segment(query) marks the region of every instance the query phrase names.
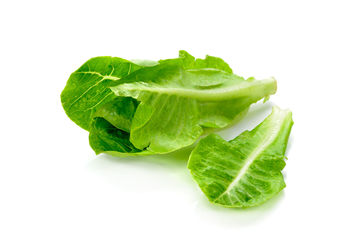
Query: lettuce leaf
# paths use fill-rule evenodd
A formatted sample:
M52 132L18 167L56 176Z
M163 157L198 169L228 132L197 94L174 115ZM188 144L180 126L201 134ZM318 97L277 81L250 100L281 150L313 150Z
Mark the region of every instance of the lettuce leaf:
M198 144L193 151L188 162L188 167L191 172L193 177L210 202L227 207L249 207L259 205L274 196L286 186L281 171L285 165L285 153L291 128L293 124L292 117L292 113L288 110L282 110L274 106L272 113L261 123L251 131L246 131L234 139L228 142L216 134L212 134L200 140Z
M131 97L137 100L139 104L133 117L130 132L130 140L137 149L146 149L154 153L167 153L193 144L203 132L203 128L222 128L227 126L239 115L248 109L250 105L276 92L276 82L273 78L260 81L252 78L247 80L234 74L213 68L200 68L186 69L182 62L168 61L152 67L140 69L117 81L110 81L111 90L119 97Z
M153 154L146 150L141 150L135 147L130 141L130 130L133 116L139 103L135 99L128 97L117 97L111 102L104 105L95 113L95 117L92 122L90 129L89 140L91 148L92 147L96 154L105 153L118 156L127 156L148 155Z
M204 59L197 59L184 51L180 51L179 57L174 59L161 60L157 62L143 61L128 61L120 58L104 57L99 57L91 59L71 75L61 95L62 104L68 116L76 123L83 128L90 131L90 144L96 153L106 153L119 156L132 155L143 155L167 153L193 144L203 133L206 128L222 128L228 126L247 111L250 105L276 92L276 83L275 79L256 80L252 78L246 79L234 74L228 64L221 59L216 57L208 56Z

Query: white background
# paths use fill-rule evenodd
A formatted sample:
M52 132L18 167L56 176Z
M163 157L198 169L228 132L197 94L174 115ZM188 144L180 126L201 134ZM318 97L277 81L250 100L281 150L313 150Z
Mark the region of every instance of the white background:
M349 86L350 56L350 12L349 1L218 1L62 1L0 1L0 69L1 73L0 106L1 110L0 139L0 251L66 251L278 251L350 251L350 188ZM243 210L227 209L211 205L191 177L186 165L188 150L169 155L137 158L115 158L104 155L96 156L88 144L88 134L67 118L60 104L60 94L70 74L91 57L106 55L132 59L157 59L176 57L179 49L185 49L198 58L208 54L221 57L228 62L236 73L245 77L264 78L274 76L278 82L278 92L267 103L254 105L247 117L232 129L220 133L227 139L231 139L244 130L253 128L270 112L272 103L292 110L295 121L288 150L288 160L284 172L287 186L284 192L260 207Z

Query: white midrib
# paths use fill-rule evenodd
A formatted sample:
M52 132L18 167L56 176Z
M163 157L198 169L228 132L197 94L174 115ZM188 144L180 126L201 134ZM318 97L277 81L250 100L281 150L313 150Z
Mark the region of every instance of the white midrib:
M276 81L273 77L268 79L260 80L251 82L243 81L239 84L223 88L212 89L208 90L199 90L179 88L167 87L150 87L145 85L141 82L137 83L125 83L111 88L112 91L119 95L123 95L123 91L147 91L154 92L162 94L175 95L180 95L180 96L193 98L198 100L213 101L225 100L248 95L253 92L256 93L261 94L261 98L268 95L276 93ZM139 86L134 84L140 84Z
M269 119L272 120L273 124L273 128L271 130L271 134L263 140L263 141L251 154L245 161L245 163L235 178L230 184L225 191L218 196L215 200L216 201L217 201L223 196L231 191L237 184L246 173L249 168L256 158L274 141L277 136L279 132L279 130L283 122L283 116L280 115L281 112L276 112L276 115Z

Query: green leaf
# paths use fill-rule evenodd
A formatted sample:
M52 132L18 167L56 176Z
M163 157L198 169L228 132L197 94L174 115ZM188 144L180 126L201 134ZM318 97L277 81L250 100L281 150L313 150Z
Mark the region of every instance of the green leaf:
M106 120L102 118L98 117L93 120L91 126L89 137L89 141L90 145L94 150L96 154L105 153L116 156L127 156L148 155L153 154L146 150L141 150L136 148L129 140L129 133L116 128Z
M219 58L216 63L213 57L208 60L194 61L187 56L186 60L174 60L162 61L156 66L140 69L121 79L116 81L109 80L109 85L116 96L132 97L140 102L133 117L130 134L130 140L136 148L148 150L155 153L167 153L193 144L203 132L203 127L220 128L228 126L236 117L246 111L252 103L275 93L276 89L276 81L272 78L264 80L246 79L228 72ZM219 66L226 69L226 71L213 68L186 68L190 66L198 67L196 65Z
M231 124L245 113L251 104L274 93L276 89L276 81L272 78L260 81L252 78L246 80L232 73L232 69L220 58L208 56L204 59L197 59L184 51L180 51L178 58L158 61L128 61L120 58L104 57L99 57L91 59L71 75L61 95L62 104L68 116L81 127L90 131L90 145L97 153L106 152L117 155L137 152L141 155L151 153L167 153L193 144L206 128L222 128ZM118 148L121 142L129 148ZM115 153L111 153L115 145Z
M98 109L94 115L94 117L100 117L106 120L115 127L126 132L130 133L131 126L133 117L137 108L138 104L137 100L130 97L115 97L112 101L103 105Z
M115 96L107 86L108 80L117 80L126 76L136 70L137 70L143 67L129 61L115 57L97 57L89 60L80 67L79 69L72 73L61 95L61 101L64 109L69 118L81 127L89 131L90 124L95 112L104 104L109 102L115 98Z
M96 112L90 128L89 141L90 145L96 154L105 153L116 156L150 155L152 153L146 150L136 148L130 141L130 131L132 119L139 103L135 99L128 97L116 97L114 100L101 106Z
M259 205L274 196L283 189L285 185L281 171L285 165L285 153L291 128L293 124L291 112L274 107L272 112L264 121L251 131L246 131L234 139L228 142L224 140L219 136L215 134L210 135L200 141L191 154L188 165L193 177L210 202L227 207L249 207Z
M95 150L96 154L107 151L115 151L123 153L128 153L139 152L142 150L137 149L130 143L129 138L129 134L126 132L118 129L111 124L106 120L102 118L98 117L93 120L90 131L89 139L91 147Z

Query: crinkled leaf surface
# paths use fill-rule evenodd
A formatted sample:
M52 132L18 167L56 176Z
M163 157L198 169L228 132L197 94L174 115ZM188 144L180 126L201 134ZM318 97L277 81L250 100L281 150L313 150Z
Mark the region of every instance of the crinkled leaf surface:
M259 205L278 193L285 187L285 185L281 171L285 165L285 153L291 128L293 124L291 112L274 107L272 112L264 121L251 131L246 131L234 139L228 142L216 134L212 134L203 139L201 139L191 154L188 164L188 166L195 180L199 185L201 189L211 202L228 207L249 207Z

